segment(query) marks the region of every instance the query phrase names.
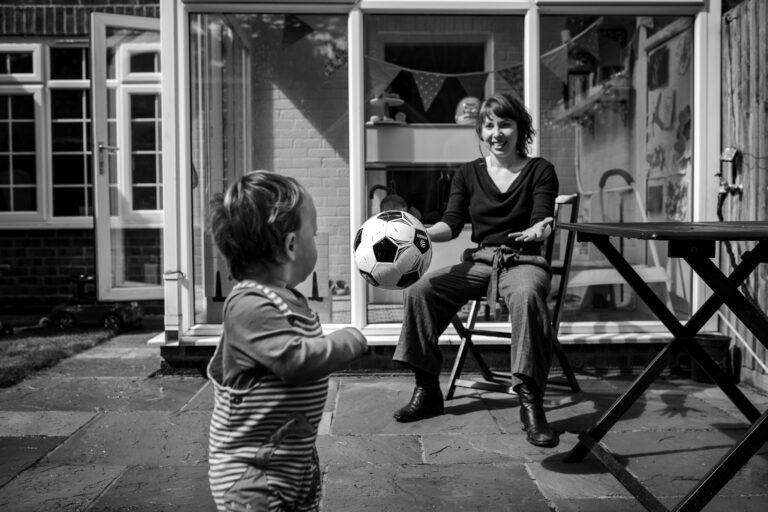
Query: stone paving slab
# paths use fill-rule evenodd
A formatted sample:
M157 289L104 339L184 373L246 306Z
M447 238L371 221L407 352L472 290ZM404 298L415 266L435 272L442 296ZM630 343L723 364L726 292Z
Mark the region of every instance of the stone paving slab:
M37 376L26 380L18 385L0 390L0 408L6 411L44 411L48 410L69 411L89 411L100 410L123 411L165 410L172 411L181 409L195 394L204 383L203 379L182 377L144 378L86 378L72 377L52 378L48 376Z
M598 499L583 499L555 500L553 504L557 512L646 512L645 508L633 498L602 498ZM703 512L764 512L768 506L768 499L757 497L736 497L722 498L716 497L704 507ZM683 497L677 497L663 498L659 500L669 509L674 508Z
M141 465L157 467L171 465L190 465L203 464L207 462L209 415L194 413L177 414L165 412L143 411L126 413L107 412L72 436L46 459L50 463L87 465L91 464L107 466L116 465L128 466Z
M215 512L216 508L208 486L207 465L195 466L145 467L137 466L128 468L88 510L90 512L150 511L155 512Z
M399 423L391 416L396 409L408 403L413 393L413 383L408 379L392 377L383 377L379 379L346 378L342 380L336 410L330 432L335 435L356 434L422 434L459 432L464 433L502 433L483 402L472 397L462 397L446 402L444 415L411 423Z
M94 412L54 411L2 411L0 413L0 437L5 436L69 436L93 419L98 414ZM0 404L1 408L5 404Z
M323 500L323 510L335 512L395 512L432 510L443 512L500 512L504 511L547 512L551 510L522 464L390 465L352 465L335 467L325 475L325 496Z
M125 377L148 378L157 372L161 366L159 359L153 358L128 358L120 359L118 365L102 358L78 357L76 356L65 360L55 366L40 373L39 376L49 376L53 379L68 376L75 376L79 378L96 377Z
M118 466L81 466L59 465L38 465L23 472L16 478L0 489L0 510L11 512L72 511L87 510L89 505L114 481L124 472L125 468Z
M534 446L527 442L523 431L517 434L499 434L481 435L477 434L431 435L424 435L422 439L424 450L424 458L426 463L435 464L492 463L522 463L546 457L552 454L552 448L543 448Z
M715 431L637 432L606 436L604 442L614 454L627 461L627 467L657 496L686 495L693 487L726 453L746 431L732 431ZM764 455L756 455L738 472L717 495L724 496L762 495L768 497L768 457Z
M66 440L66 437L28 436L30 437L0 437L0 488L11 480L18 474L32 465L61 443Z
M337 436L319 435L317 443L319 456L321 464L331 466L357 464L416 464L424 462L422 455L422 447L419 436L413 435L389 435Z
M602 441L626 468L657 497L683 496L689 492L693 487L733 444L734 440L729 434L737 431L681 431L672 432L640 432L609 434ZM563 460L568 451L562 451L527 467L535 478L543 494L552 501L576 499L626 497L632 497L601 464L590 456L577 463L567 463ZM765 496L768 505L768 458L758 455L751 459L717 495L722 496Z

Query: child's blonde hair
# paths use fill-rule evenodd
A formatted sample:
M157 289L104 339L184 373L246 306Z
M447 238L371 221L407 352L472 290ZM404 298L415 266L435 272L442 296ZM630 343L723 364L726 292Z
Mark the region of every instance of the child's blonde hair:
M299 229L301 225L301 209L306 191L295 179L272 172L260 170L245 174L230 186L224 194L216 194L211 202L209 230L219 250L227 260L232 276L237 280L242 280L250 269L262 262L279 263L285 255L283 241L288 234Z

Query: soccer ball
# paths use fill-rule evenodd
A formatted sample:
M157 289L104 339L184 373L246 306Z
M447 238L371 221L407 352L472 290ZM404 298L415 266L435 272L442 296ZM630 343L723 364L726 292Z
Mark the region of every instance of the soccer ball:
M424 227L418 219L406 212L392 210L380 213L368 219L358 230L355 236L353 246L355 262L361 274L370 285L388 289L403 289L415 283L426 271L430 264L432 252L431 243Z

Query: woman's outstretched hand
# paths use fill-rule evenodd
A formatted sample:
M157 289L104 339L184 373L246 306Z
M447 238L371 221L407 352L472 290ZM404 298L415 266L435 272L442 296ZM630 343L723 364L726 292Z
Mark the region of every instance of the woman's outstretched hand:
M548 217L543 220L532 225L532 226L521 232L514 232L509 234L508 237L513 239L517 242L537 242L545 240L552 233L551 225L554 221L554 217Z

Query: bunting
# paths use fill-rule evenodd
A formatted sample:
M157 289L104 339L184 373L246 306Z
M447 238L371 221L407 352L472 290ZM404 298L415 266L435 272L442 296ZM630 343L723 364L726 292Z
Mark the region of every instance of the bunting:
M473 96L481 99L484 95L485 85L488 77L488 73L474 73L476 74L460 75L455 76L469 96Z
M568 55L567 45L562 45L546 53L541 56L541 60L542 64L555 74L563 83L567 83L568 76L568 72L567 53Z
M524 89L524 69L522 63L514 66L502 69L497 72L510 86L512 90L520 96L522 96Z
M297 16L292 14L287 14L284 16L282 40L283 48L285 48L297 42L309 34L313 33L315 29L306 23Z
M371 77L372 88L369 92L369 97L373 98L377 97L383 93L394 79L401 71L400 67L382 60L374 59L368 59L368 67Z
M563 83L567 83L568 79L568 55L569 47L576 46L581 48L599 60L599 50L598 35L595 29L604 22L601 16L593 23L576 36L557 47L541 55L541 62L560 79Z
M422 101L425 111L429 110L434 99L437 95L445 80L445 76L440 74L423 72L413 72L412 74Z

